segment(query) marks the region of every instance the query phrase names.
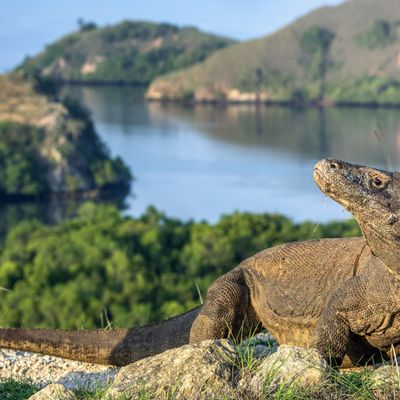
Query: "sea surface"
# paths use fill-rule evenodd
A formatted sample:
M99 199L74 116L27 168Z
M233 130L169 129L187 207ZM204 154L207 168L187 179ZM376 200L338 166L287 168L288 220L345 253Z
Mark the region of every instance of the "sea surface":
M272 106L238 105L221 106L211 105L185 106L173 103L163 104L144 101L144 89L128 87L90 87L73 86L63 89L69 95L82 101L91 112L97 131L114 156L120 156L130 167L135 176L131 192L124 200L111 198L109 202L118 202L126 214L138 216L151 204L172 217L216 222L222 214L231 213L237 210L257 213L270 212L283 213L296 221L311 220L318 222L348 218L349 214L321 193L314 183L312 177L313 165L319 158L332 157L373 166L398 169L400 158L400 110L387 108L295 108ZM0 205L0 216L5 223L1 229L6 231L18 220L35 217L47 222L56 222L73 214L80 202L62 201Z

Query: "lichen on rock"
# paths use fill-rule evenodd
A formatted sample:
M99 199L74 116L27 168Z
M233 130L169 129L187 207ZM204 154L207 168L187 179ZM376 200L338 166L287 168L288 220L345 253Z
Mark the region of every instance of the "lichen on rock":
M238 387L245 393L256 398L261 395L264 391L273 392L281 385L294 385L300 388L305 388L322 384L328 379L327 368L327 364L320 353L314 349L308 349L286 345L281 345L275 353L265 358L260 364L255 372L252 376L247 376L239 382Z
M229 398L234 392L234 366L229 362L235 355L235 350L228 340L210 341L212 340L192 345L186 345L176 349L172 349L153 357L144 359L122 368L116 377L114 382L105 394L104 399L111 400L122 398L135 399L142 393L151 393L152 398L164 398L170 396L177 400L182 399L211 399L225 395Z
M60 384L54 383L56 384L51 384L47 386L29 398L29 400L74 400L77 398L72 391L67 389L66 387Z

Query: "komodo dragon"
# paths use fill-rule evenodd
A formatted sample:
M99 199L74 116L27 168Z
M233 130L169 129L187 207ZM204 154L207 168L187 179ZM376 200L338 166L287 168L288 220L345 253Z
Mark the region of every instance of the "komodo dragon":
M194 343L207 339L218 339L250 330L260 323L281 343L316 348L335 365L359 364L381 355L386 356L392 345L400 354L400 173L387 172L328 158L317 163L314 170L314 179L321 190L352 213L361 227L363 238L325 239L285 244L262 251L245 260L234 269L217 279L210 287L204 305L179 316L157 324L135 328L104 330L67 331L48 329L0 329L0 347L37 352L94 363L124 365L140 359L189 342Z

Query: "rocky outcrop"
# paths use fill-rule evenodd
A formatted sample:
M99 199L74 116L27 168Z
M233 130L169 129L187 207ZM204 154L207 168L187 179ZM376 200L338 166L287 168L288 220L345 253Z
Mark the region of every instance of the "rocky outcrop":
M18 73L0 76L0 167L2 172L0 176L0 195L27 195L36 196L51 193L73 193L82 192L94 195L106 188L118 186L128 187L132 178L129 170L119 158L112 159L107 149L96 133L88 113L80 104L67 99L61 101L54 95L44 94L44 83L38 78L27 78Z
M256 400L267 398L275 398L276 394L293 387L305 394L309 389L317 393L330 393L336 390L338 384L333 381L336 375L332 373L318 351L285 345L278 348L270 336L262 334L238 344L226 340L206 341L199 344L183 346L120 368L93 365L22 352L2 351L0 361L0 378L30 378L39 388L50 382L57 382L57 386L50 384L30 399L59 399L63 398L70 399L71 393L67 390L103 388L109 386L102 396L102 400L147 398L145 399L204 400L220 399L231 400L241 399ZM394 393L398 384L399 369L386 364L362 376L369 380L364 384L384 399L389 390Z
M175 399L213 399L217 394L229 398L234 392L235 369L231 361L235 359L235 349L226 339L217 341L207 341L194 345L186 345L177 349L172 349L151 358L142 360L122 368L116 377L114 382L106 393L104 397L111 400L123 398L132 399L138 398L141 393L150 393L153 398L166 398L171 395Z
M310 350L289 346L281 346L276 352L276 345L268 335L260 335L237 345L227 340L207 341L194 345L187 345L177 349L172 349L154 357L142 360L121 369L114 382L103 397L108 400L112 400L121 398L134 399L138 397L140 393L146 393L157 399L167 398L172 395L174 399L215 399L224 398L228 399L245 398L258 399L262 394L266 384L270 393L281 385L296 385L303 388L323 383L326 379L326 363L316 350Z

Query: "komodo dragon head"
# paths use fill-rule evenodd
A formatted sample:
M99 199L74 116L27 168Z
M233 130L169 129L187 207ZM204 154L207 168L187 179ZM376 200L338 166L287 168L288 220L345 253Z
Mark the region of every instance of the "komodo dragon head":
M393 271L400 276L400 173L380 170L364 166L347 163L336 159L325 159L316 163L314 170L314 180L323 192L351 212L359 224L365 239L372 252L378 257Z

